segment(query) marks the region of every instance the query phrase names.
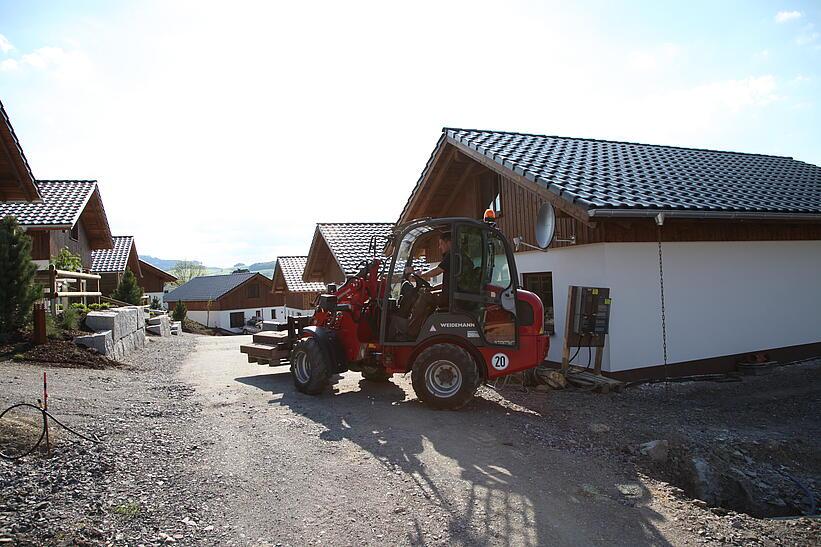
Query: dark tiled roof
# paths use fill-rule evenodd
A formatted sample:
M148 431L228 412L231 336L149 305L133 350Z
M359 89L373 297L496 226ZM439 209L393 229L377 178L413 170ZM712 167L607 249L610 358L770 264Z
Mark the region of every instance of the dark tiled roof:
M101 272L120 272L125 271L133 242L133 236L112 236L113 248L97 250L92 251L92 264L91 271L96 273Z
M21 145L11 124L10 119L1 101L0 102L0 120L2 120L0 127L0 137L4 142L6 148L13 163L17 164L17 172L20 177L19 183L22 187L23 192L32 200L39 201L41 196L36 183L29 164Z
M372 236L387 236L391 234L393 223L319 223L316 228L322 235L335 259L347 276L357 274L359 262L369 257L368 251L370 242ZM380 239L377 250L380 251L386 240Z
M202 301L215 300L238 286L249 279L257 275L264 277L257 273L240 273L236 274L196 277L165 295L164 301Z
M597 209L648 209L809 214L821 214L821 167L785 157L573 138L479 130L444 128L445 137L481 154L495 163L544 186L564 199L589 211Z
M0 202L0 217L15 216L20 224L24 226L50 226L68 228L72 227L77 221L97 186L97 182L92 180L45 180L37 182L42 198L42 202L32 203L20 203Z
M308 256L283 256L278 257L274 275L276 275L276 268L280 269L289 292L324 292L326 288L324 283L318 282L305 282L302 278Z

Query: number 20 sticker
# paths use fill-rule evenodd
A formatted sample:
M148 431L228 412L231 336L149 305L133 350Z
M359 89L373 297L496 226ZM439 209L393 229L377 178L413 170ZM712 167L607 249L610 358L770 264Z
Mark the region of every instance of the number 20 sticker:
M491 362L494 369L499 370L504 370L508 367L509 361L508 356L503 353L498 353L493 355Z

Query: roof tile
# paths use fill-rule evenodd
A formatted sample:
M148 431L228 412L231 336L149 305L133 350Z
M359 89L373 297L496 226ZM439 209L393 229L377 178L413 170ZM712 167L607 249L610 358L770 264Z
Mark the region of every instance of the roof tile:
M24 226L57 226L72 227L77 221L85 206L97 186L97 182L93 180L42 180L37 183L43 202L26 203L8 202L0 202L0 218L7 216L15 216L20 224Z
M325 284L321 282L305 282L302 278L307 260L307 256L282 256L277 258L277 263L275 267L275 276L277 267L281 269L288 291L297 293L304 292L324 292L326 288Z
M128 259L133 243L133 236L112 236L113 248L96 250L92 251L92 264L91 271L96 273L107 272L121 272L126 270Z
M543 185L563 198L586 208L676 209L784 213L821 214L821 167L784 157L644 144L481 130L444 128L447 137L482 154L497 163Z
M202 301L215 300L254 276L262 274L251 272L225 275L205 276L196 277L190 280L186 283L178 287L164 296L164 301Z

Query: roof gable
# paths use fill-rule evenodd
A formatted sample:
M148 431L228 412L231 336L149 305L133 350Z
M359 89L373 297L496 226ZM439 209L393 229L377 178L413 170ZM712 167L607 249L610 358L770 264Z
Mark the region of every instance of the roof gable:
M1 101L0 103L0 201L39 201L41 197L31 170L22 148Z
M14 216L22 226L29 228L62 229L71 229L78 221L82 219L88 233L92 249L108 249L112 247L111 232L97 183L93 180L45 180L37 181L42 197L42 202L20 203L0 202L0 217Z
M557 204L579 209L591 217L609 210L618 210L629 216L630 212L669 211L691 211L695 217L718 212L745 214L821 215L821 168L786 157L609 141L481 130L446 128L402 214L403 219L438 159L438 154L444 143L450 144L499 173L526 181L555 196Z
M92 251L92 262L91 271L96 273L109 272L121 272L125 271L129 264L129 258L133 258L132 263L136 263L136 267L140 267L137 261L137 254L133 236L112 236L113 246L111 249L102 249ZM139 276L140 270L133 272Z
M143 276L150 275L154 275L158 277L166 282L173 282L177 281L177 277L172 274L145 261L139 258L139 263Z
M257 273L239 273L226 275L206 276L195 277L184 284L176 288L163 297L165 301L201 301L216 300L250 279L256 276L268 279Z
M356 274L360 262L364 259L368 258L370 241L373 236L386 237L390 235L393 228L393 223L318 223L307 259L303 276L303 280L311 280L311 270L322 258L322 253L329 253L344 275L348 276Z
M307 260L307 256L283 256L277 258L274 273L274 286L280 277L284 282L285 286L289 292L300 293L306 293L323 292L326 288L325 284L321 282L304 282L303 275Z

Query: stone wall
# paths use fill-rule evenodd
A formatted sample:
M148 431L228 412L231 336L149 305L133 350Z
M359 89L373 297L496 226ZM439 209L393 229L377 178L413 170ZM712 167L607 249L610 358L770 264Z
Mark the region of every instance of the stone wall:
M143 306L129 306L100 311L92 311L87 314L85 321L86 326L96 332L92 334L78 337L75 341L78 345L95 349L100 353L116 360L121 359L136 349L142 349L146 343L146 316Z

